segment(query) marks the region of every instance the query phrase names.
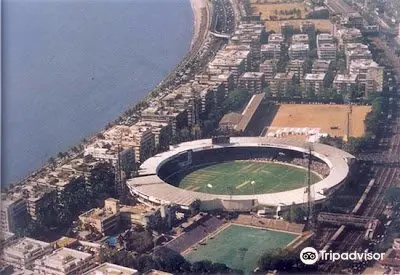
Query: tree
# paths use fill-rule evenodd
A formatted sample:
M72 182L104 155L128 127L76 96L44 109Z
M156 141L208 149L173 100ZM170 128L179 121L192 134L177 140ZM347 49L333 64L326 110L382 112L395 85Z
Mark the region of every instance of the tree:
M398 187L391 187L387 189L385 193L385 197L386 201L393 205L394 205L400 202L400 188Z
M93 199L99 198L105 194L112 197L115 197L115 176L114 167L109 163L100 162L91 169L90 174L88 181L91 186L92 194Z

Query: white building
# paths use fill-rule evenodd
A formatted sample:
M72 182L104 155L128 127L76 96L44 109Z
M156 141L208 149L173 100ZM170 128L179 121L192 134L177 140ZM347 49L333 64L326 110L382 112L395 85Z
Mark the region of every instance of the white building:
M349 69L350 74L355 74L359 75L359 81L364 87L367 96L370 92L382 92L383 88L384 68L378 65L377 63L370 59L359 59L357 60L352 60L350 64L350 71Z
M318 58L321 59L330 60L334 60L336 59L337 49L335 44L331 43L319 43L317 49Z
M15 267L19 269L32 269L34 264L35 260L49 253L51 253L52 249L51 245L48 243L25 237L25 238L18 239L11 242L4 248L3 253L3 258L4 262Z
M281 45L279 44L265 44L261 45L261 51L262 61L274 59L278 60L280 58L281 52Z
M297 44L292 44L289 48L289 55L290 59L306 59L308 55L309 51L309 44L299 43Z
M292 43L297 44L297 43L301 43L308 44L309 42L309 38L308 34L296 34L292 36Z
M51 254L47 255L42 258L35 261L35 269L34 267L35 274L46 275L68 275L83 274L87 271L91 269L95 266L94 256L89 253L87 253L67 248L61 248L56 250Z
M319 95L323 93L324 91L325 82L326 78L326 74L324 73L320 73L316 74L306 74L304 78L304 84L305 92L306 92L310 89L314 90L316 95Z
M283 43L284 42L284 38L282 34L283 33L272 33L274 34L270 34L268 38L268 44L279 44L279 45Z
M83 274L84 275L136 275L140 273L137 270L109 263L104 263L90 270Z

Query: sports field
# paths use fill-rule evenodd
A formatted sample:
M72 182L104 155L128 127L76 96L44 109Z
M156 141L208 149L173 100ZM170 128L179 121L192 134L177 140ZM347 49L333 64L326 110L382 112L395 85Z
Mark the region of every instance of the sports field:
M266 230L250 227L235 225L231 225L212 238L207 240L203 245L199 244L185 256L189 261L193 262L203 260L209 260L213 262L218 262L223 263L232 268L243 270L245 273L249 273L257 267L257 262L263 253L269 250L274 250L282 248L286 246L297 237L297 235L288 233Z
M260 162L254 161L232 161L211 165L197 170L187 175L180 181L179 186L181 188L194 191L216 194L242 195L261 194L285 191L302 187L306 185L306 177L307 171L304 169L283 164L277 163ZM318 182L320 179L318 175L311 173L311 183Z

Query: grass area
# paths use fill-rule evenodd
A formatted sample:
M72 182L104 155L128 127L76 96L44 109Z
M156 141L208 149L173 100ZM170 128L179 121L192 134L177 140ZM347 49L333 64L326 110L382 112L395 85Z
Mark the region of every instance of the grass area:
M256 194L270 193L290 190L302 187L306 185L305 181L307 172L305 169L295 167L278 163L270 163L251 161L231 161L208 166L197 170L185 176L179 183L179 187L189 190L208 193L218 194L249 195L253 194L253 186ZM311 181L314 183L320 180L318 175L312 173ZM251 181L255 181L255 185L251 185ZM207 186L211 184L212 188Z
M203 260L210 260L210 261L223 263L232 268L243 270L245 273L249 273L257 267L257 262L263 253L269 250L274 250L283 248L298 236L297 235L288 233L267 230L255 228L236 225L231 225L221 232L212 239L208 239L206 245L198 245L190 252L186 256L187 259L192 262Z
M332 136L342 136L346 135L347 129L347 116L350 110L348 105L335 105L313 104L281 104L270 126L270 130L267 132L276 132L277 128L294 127L300 127L321 128L321 132L327 133ZM357 137L363 136L365 130L364 121L366 116L371 110L371 106L353 106L350 115L350 136Z

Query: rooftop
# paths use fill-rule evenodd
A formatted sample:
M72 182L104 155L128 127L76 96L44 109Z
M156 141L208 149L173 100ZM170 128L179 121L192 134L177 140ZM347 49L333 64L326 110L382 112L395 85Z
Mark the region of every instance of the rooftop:
M83 252L68 248L63 247L56 250L51 254L45 256L39 260L35 261L37 265L42 265L49 266L53 267L57 269L66 269L74 265L78 265L83 260L87 260L93 256L89 253Z
M252 80L255 79L259 79L263 77L264 75L264 73L260 72L247 72L243 73L240 77L240 79L248 79Z
M296 43L292 44L289 48L289 51L307 50L308 52L309 48L309 45L304 43Z
M28 253L33 253L34 251L41 250L45 248L50 246L50 244L46 242L44 242L30 238L26 237L25 237L18 239L11 242L10 243L4 250L6 252L11 253L15 253L23 255L30 254Z
M104 263L92 269L85 273L83 274L86 275L131 275L138 274L137 270L109 263Z
M337 74L334 80L334 82L356 82L358 75L356 74Z
M326 74L325 73L309 74L310 73L306 74L304 79L310 81L323 81L325 78Z

